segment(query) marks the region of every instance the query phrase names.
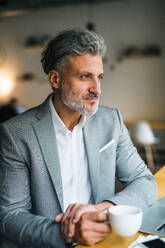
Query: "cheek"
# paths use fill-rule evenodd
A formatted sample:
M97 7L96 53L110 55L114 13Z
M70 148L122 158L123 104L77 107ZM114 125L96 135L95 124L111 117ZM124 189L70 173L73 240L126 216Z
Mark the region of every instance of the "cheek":
M69 90L75 95L80 96L78 97L82 97L86 95L86 93L87 95L90 89L89 85L85 82L84 82L77 80L70 80L68 83Z
M76 88L71 89L74 95L77 95L79 97L84 97L89 91L89 89L85 87L78 87L80 88L74 87Z

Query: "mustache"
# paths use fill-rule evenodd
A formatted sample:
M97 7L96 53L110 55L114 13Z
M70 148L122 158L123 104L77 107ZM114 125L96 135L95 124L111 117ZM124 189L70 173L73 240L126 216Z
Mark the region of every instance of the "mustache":
M100 96L96 94L97 93L91 92L87 94L83 97L83 99L94 98L98 98Z

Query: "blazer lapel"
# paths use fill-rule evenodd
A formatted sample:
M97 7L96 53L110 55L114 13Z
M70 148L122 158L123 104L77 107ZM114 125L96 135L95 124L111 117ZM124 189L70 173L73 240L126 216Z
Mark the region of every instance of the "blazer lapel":
M97 201L97 192L99 173L99 146L97 142L96 141L96 136L97 132L93 126L88 123L86 123L84 127L84 141L85 143L87 156L88 160L89 172L91 184L93 195L95 202ZM88 122L88 120L86 121Z
M32 124L36 134L42 151L45 162L50 175L51 179L56 190L57 196L61 207L63 210L63 197L62 180L61 175L60 164L58 154L56 139L52 120L49 108L49 96L46 101L42 104L37 114L37 117L38 121Z

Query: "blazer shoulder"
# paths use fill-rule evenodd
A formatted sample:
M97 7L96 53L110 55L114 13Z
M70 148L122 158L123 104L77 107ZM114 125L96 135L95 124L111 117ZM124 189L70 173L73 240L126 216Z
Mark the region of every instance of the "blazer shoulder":
M23 126L27 126L31 124L36 118L35 117L37 112L40 107L40 106L41 105L37 106L28 110L23 113L17 115L2 123L2 125L3 125L10 128L11 126L17 128L22 128Z
M108 107L103 105L99 105L98 111L95 113L100 113L98 114L103 113L107 113L105 114L109 113L112 114L116 114L117 109L116 108Z
M111 108L106 106L100 105L95 115L97 115L94 117L102 119L110 119L112 118L113 120L117 119L115 120L119 119L119 111L115 108Z
M4 126L8 127L23 128L23 127L26 128L32 124L34 122L38 121L38 119L43 118L49 113L48 107L49 101L49 97L50 99L51 94L50 94L43 103L28 110L23 113L13 117L8 120L4 122L3 123Z

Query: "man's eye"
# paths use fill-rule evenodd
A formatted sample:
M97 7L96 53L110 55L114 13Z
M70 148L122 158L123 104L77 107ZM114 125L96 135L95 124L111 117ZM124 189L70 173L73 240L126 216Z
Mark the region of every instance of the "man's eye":
M89 78L91 76L89 74L85 74L80 76L82 79Z
M103 75L100 75L99 78L100 80L103 79Z

